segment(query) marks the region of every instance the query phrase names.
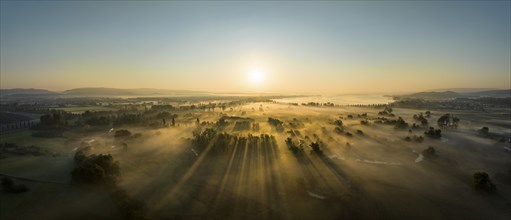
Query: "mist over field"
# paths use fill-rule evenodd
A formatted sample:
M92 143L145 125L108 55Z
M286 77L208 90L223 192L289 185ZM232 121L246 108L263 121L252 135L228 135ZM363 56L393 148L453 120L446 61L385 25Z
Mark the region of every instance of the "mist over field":
M81 113L73 112L74 107L49 110L51 119L43 118L29 130L23 126L2 130L2 154L0 174L28 188L28 192L18 193L2 192L2 214L5 218L82 219L97 218L146 219L236 219L243 218L266 219L286 219L389 218L396 219L425 218L479 218L506 219L511 214L509 210L511 149L510 140L511 129L509 108L488 108L483 112L471 110L428 110L413 108L388 107L399 103L388 104L332 106L328 103L305 102L298 104L267 100L219 101L214 103L197 103L170 105L135 104L111 106L112 110L105 111L92 109ZM475 189L473 175L477 171L488 173L497 190ZM102 161L95 168L78 161L88 161L99 155L110 155L119 172L110 173ZM449 125L440 127L440 120L446 113L453 116ZM428 134L429 126L442 129L440 137ZM480 130L484 127L491 128L487 134ZM18 107L4 105L4 109ZM117 191L125 192L119 198ZM34 211L25 213L27 207Z
M509 1L193 1L0 1L0 219L88 220L93 219L160 220L213 219L223 220L254 219L280 220L387 219L511 219L511 5Z

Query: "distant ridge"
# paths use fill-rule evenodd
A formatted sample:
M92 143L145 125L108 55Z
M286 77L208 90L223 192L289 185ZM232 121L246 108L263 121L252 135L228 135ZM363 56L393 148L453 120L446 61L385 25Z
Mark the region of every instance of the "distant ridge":
M0 89L0 97L5 98L27 97L52 98L59 97L63 98L68 97L136 97L165 96L169 97L176 96L223 96L242 95L240 96L252 95L252 93L221 93L187 90L170 90L164 89L142 88L127 89L98 87L87 87L85 88L78 88L57 92L43 89L29 88ZM441 91L440 89L433 91L420 92L416 93L400 95L394 95L393 97L398 99L409 98L434 99L476 98L481 97L491 97L500 98L511 97L511 89L504 89L482 90L479 88L460 88L456 91ZM281 94L267 93L266 95L283 95Z
M472 92L455 92L451 91L435 92L436 91L431 92L427 92L411 93L413 94L394 96L399 99L414 98L429 100L443 100L459 98L472 98L487 97L502 98L511 97L511 89L505 89L503 90L491 90ZM464 91L472 91L468 89Z
M507 97L511 97L511 89L505 89L503 90L492 90L475 92L464 94L471 97L496 97L500 98Z
M455 98L462 97L462 95L458 93L451 91L446 91L442 92L424 92L414 93L409 95L405 95L405 97L409 97L425 99L451 99Z
M206 95L210 93L205 92L185 90L167 90L161 89L143 88L129 89L109 88L105 88L101 87L99 88L78 88L64 91L63 94L70 96L89 96L93 97L98 96L167 96L171 95L175 96L190 95Z
M58 93L47 90L41 89L37 89L31 88L27 89L21 88L15 88L13 89L0 89L0 96L22 95L51 95L58 94Z
M435 89L423 91L424 92L441 92L450 91L458 93L471 93L485 91L497 90L499 89L491 88L446 88L442 89Z

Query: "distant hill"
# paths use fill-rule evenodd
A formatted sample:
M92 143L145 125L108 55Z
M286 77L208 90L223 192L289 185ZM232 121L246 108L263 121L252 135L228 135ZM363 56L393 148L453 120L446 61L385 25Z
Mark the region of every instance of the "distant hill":
M507 89L505 90L494 90L482 91L469 93L463 94L470 97L493 97L500 98L511 97L511 89Z
M508 90L492 90L472 92L455 92L451 91L435 92L422 92L404 95L393 96L399 99L405 99L410 98L430 100L445 100L459 98L468 98L489 97L500 98L511 97L511 90L507 89ZM464 91L472 91L474 90L467 89Z
M58 94L58 93L47 90L41 89L35 89L31 88L29 89L15 88L17 89L0 89L0 96L6 96L25 95L53 95Z
M129 89L107 88L78 88L76 89L67 90L62 93L68 96L79 96L84 97L86 96L91 97L106 96L104 97L111 96L176 96L199 95L206 95L210 93L205 92L182 90L171 90L155 89L147 88Z
M494 88L446 88L442 89L437 89L427 90L423 92L441 92L450 91L458 93L471 93L484 91L497 90Z
M456 98L462 97L462 95L458 93L450 91L447 91L443 92L422 92L405 95L396 96L396 97L401 99L412 98L420 99L433 100L455 99Z

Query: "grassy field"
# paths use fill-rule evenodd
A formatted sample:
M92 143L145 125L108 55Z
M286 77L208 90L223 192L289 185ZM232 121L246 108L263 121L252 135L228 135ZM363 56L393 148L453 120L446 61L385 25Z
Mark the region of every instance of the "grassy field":
M433 112L429 124L436 127L436 120L445 113L456 114L461 120L458 129L443 129L441 139L426 138L423 142L404 141L406 136L423 134L427 127L399 130L390 125L374 124L379 108L323 108L261 103L238 106L231 111L201 111L179 112L178 126L155 129L140 127L118 127L142 134L140 138L120 140L105 132L84 133L75 131L65 133L63 138L48 139L31 137L29 130L1 135L1 142L12 142L24 145L36 145L50 152L60 153L56 158L51 155L10 157L0 160L0 173L48 181L69 183L73 155L80 142L93 140L91 153L112 154L120 163L122 172L119 186L147 205L147 216L151 219L326 219L352 218L365 219L483 219L508 219L511 215L511 178L508 172L511 161L511 153L504 148L511 144L499 142L496 138L480 135L477 129L487 125L496 134L509 137L511 130L507 123L507 111L497 110L493 112ZM1 214L6 217L20 216L30 218L41 212L41 218L51 219L72 217L119 218L111 201L101 194L101 189L27 182L31 190L27 194L0 196ZM259 139L253 142L244 142L237 138L217 146L214 138L210 147L202 150L188 140L196 128L196 117L207 124L202 128L215 127L214 123L226 115L253 119L251 124L259 123L258 130L236 128L237 119L232 119L227 126L217 130L240 138L265 134L273 135L276 142L270 144ZM495 194L477 193L472 186L472 173L481 170L488 172L498 188ZM395 114L411 124L413 115L425 110L409 109L393 109ZM304 151L298 155L292 154L284 141L289 137L297 143L304 141ZM431 145L436 149L437 157L418 160L422 151ZM283 121L284 132L279 132L267 122L269 116ZM342 117L344 132L351 132L353 136L336 133L332 122ZM309 144L320 140L322 155L311 151ZM357 115L366 112L369 125L362 125ZM69 209L62 216L56 212L61 206ZM57 194L61 200L48 203ZM288 130L300 131L292 136ZM292 128L290 121L299 125ZM127 152L122 147L123 143L127 145ZM30 214L23 211L30 208ZM44 211L43 206L52 211Z

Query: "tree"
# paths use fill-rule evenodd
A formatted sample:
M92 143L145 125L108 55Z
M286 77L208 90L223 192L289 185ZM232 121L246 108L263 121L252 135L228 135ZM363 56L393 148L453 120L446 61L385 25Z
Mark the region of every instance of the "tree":
M140 201L129 196L127 192L119 187L115 187L110 193L111 198L114 200L117 207L120 212L122 219L135 220L139 220L146 219L145 215L146 213L146 208L144 203Z
M123 129L119 130L117 130L114 135L115 138L118 138L131 136L131 132L127 130Z
M21 193L26 192L29 190L27 186L23 184L14 184L14 182L11 178L7 177L2 177L1 182L2 189L7 192L12 193Z
M170 117L172 115L168 112L166 111L162 111L164 112L161 112L157 114L157 118L162 119Z
M428 120L424 117L422 113L419 113L419 115L415 115L413 116L414 120L420 122L422 126L427 126L428 124Z
M338 120L336 120L332 123L337 126L342 127L343 125L343 124L342 120L336 119Z
M437 156L436 151L434 147L429 146L428 148L422 151L423 156L425 156L427 158L432 158Z
M452 125L450 125L454 128L457 128L460 121L460 119L456 117L452 117Z
M312 151L318 154L322 154L322 152L320 148L320 146L318 142L312 142L310 145L310 146L312 149Z
M442 134L441 136L441 130L439 129L435 129L432 127L430 127L429 130L424 132L425 135L429 137L438 139L441 138Z
M344 130L342 127L335 127L334 130L336 133L341 134L345 131Z
M445 114L441 116L437 121L438 126L441 127L447 127L451 122L450 114Z
M442 128L449 127L453 128L457 128L459 124L460 120L460 119L449 114L445 114L441 116L437 121L438 126Z
M278 132L283 132L284 130L283 124L284 124L283 122L278 119L269 117L268 119L268 123L274 127L277 131Z
M14 183L12 179L8 177L2 177L1 182L2 188L5 190L12 188L14 185Z
M491 180L488 174L488 173L481 171L477 171L479 172L475 172L473 176L474 180L474 188L477 190L488 192L492 192L496 191L496 186Z
M483 127L479 130L482 134L487 135L489 134L489 128L487 127Z
M118 162L114 160L110 154L106 155L101 154L97 155L93 154L94 155L86 156L83 152L83 150L79 150L75 155L74 161L75 165L72 171L71 170L72 181L78 183L115 183L120 172L120 167Z
M385 111L389 112L387 113L392 113L393 111L393 109L389 106L387 106L389 105L385 106Z
M405 122L403 118L399 117L398 118L396 122L395 127L397 129L404 129L408 128L408 123Z
M303 150L303 149L298 147L297 145L293 143L292 139L289 137L288 137L285 142L288 147L288 149L296 155L302 152Z

